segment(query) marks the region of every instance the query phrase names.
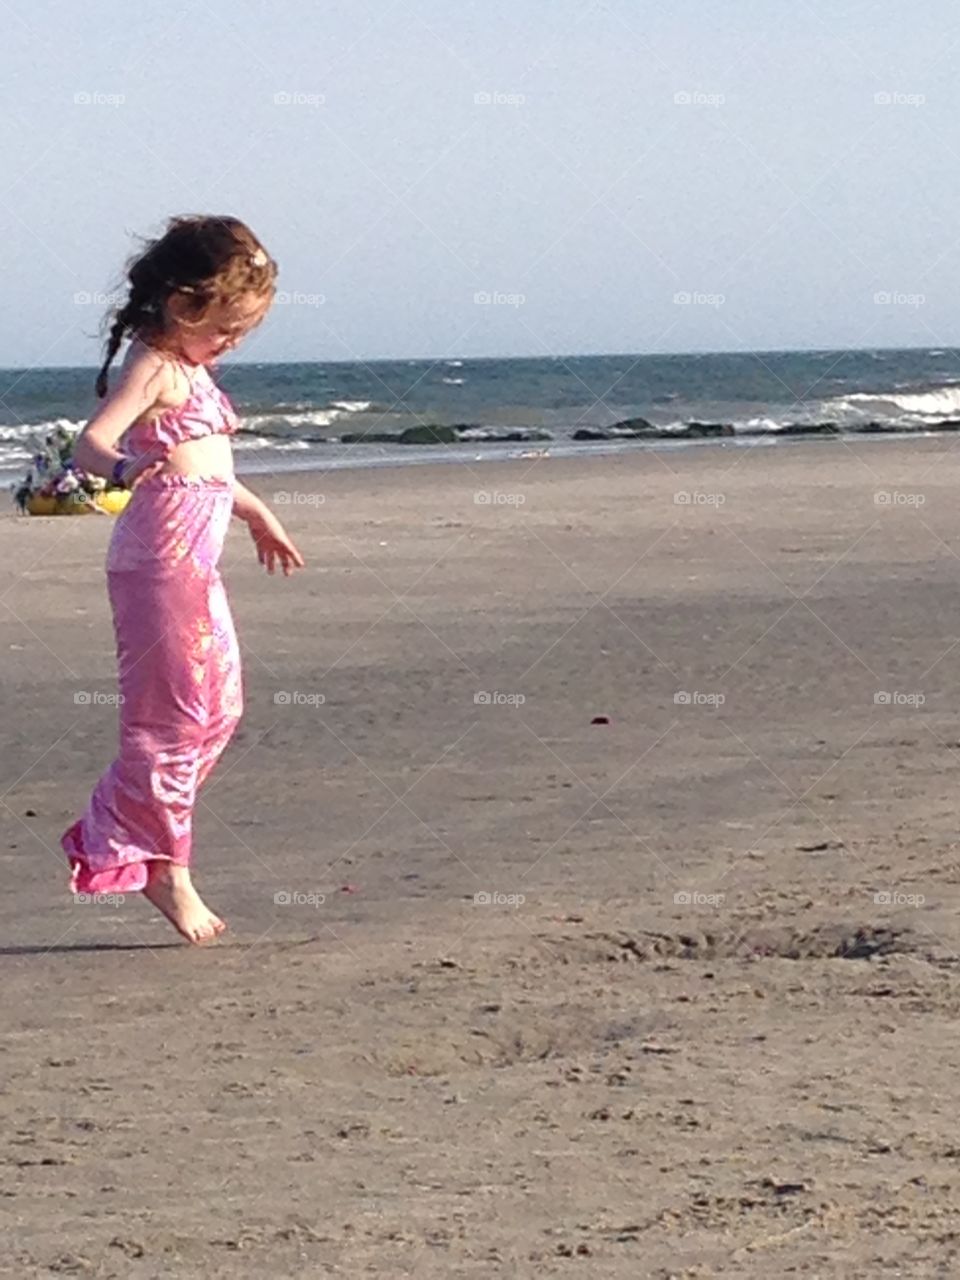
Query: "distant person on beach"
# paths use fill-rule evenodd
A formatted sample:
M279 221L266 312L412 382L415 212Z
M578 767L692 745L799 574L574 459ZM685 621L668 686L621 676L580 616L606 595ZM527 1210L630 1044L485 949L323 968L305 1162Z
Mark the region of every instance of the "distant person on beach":
M260 562L271 574L278 562L286 576L306 562L270 509L234 477L230 437L239 426L231 404L206 367L234 347L262 320L274 299L277 265L245 224L234 217L188 216L170 218L164 233L128 263L129 295L115 311L95 392L104 401L76 440L75 465L134 490L112 533L105 563L116 640L121 700L119 753L94 788L85 812L60 838L72 870L70 886L74 893L142 892L191 943L214 940L227 926L199 897L190 877L193 813L197 792L223 752L242 715L243 701L239 646L218 565L231 516L247 522ZM107 395L109 367L125 339L130 340L116 387Z

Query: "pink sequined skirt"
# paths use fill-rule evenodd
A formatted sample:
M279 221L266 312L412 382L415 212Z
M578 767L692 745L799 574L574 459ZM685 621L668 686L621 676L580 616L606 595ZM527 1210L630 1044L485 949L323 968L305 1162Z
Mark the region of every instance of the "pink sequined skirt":
M83 815L63 833L60 843L71 864L71 891L92 893L140 890L146 884L148 863L157 858L184 865L190 861L193 813L198 790L224 750L243 712L243 693L238 642L218 565L234 505L232 480L161 471L139 483L115 524L107 553L106 570L116 640L119 696L119 754L96 784Z

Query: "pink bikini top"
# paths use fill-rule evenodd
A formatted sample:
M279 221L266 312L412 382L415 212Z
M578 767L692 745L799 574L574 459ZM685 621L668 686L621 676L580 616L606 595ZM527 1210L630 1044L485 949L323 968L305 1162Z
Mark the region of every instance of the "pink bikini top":
M200 366L201 377L196 372L193 377L181 363L182 369L191 387L191 393L183 403L169 408L149 420L133 424L121 436L118 446L123 453L142 454L160 446L165 455L182 442L217 434L235 434L238 429L238 419L228 398L214 382L205 366Z

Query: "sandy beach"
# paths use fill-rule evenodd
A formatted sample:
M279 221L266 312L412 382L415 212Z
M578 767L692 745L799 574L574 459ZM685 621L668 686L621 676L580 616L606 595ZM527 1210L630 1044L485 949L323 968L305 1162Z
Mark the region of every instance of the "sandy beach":
M102 564L112 518L0 518L3 547L3 1088L0 1270L14 1277L470 1277L955 1276L960 1270L960 1141L955 1132L960 896L960 590L959 443L932 439L665 450L617 456L251 476L249 485L275 506L308 562L290 581L262 572L245 528L235 521L222 563L244 654L246 716L198 805L194 861L198 887L231 928L219 945L189 949L144 901L74 902L57 842L116 749L115 656Z

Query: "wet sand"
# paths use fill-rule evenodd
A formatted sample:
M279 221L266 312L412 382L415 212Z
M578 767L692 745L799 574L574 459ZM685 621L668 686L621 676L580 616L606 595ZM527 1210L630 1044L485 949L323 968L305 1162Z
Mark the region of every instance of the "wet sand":
M251 477L307 556L308 568L288 580L262 572L244 526L232 528L222 564L244 652L246 717L198 805L194 862L198 886L231 925L223 943L189 949L144 901L74 902L57 842L116 748L115 661L102 564L111 518L0 518L3 547L3 989L0 1271L11 1276L464 1277L952 1276L958 1273L959 904L960 445L949 439L645 452L630 456Z

